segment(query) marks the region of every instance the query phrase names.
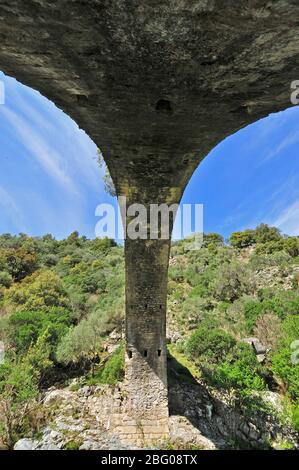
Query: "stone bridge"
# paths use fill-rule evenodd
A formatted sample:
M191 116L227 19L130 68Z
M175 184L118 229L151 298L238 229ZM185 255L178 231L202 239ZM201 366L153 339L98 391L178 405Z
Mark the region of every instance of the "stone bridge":
M129 203L178 203L192 174L200 162L216 144L239 129L271 113L290 107L290 83L299 78L299 0L119 0L0 0L0 70L39 91L75 120L101 149L114 181L118 195L125 195ZM126 369L127 415L125 433L153 440L167 436L167 384L165 339L167 276L170 241L165 240L127 240L125 246L126 268L126 326L127 346Z

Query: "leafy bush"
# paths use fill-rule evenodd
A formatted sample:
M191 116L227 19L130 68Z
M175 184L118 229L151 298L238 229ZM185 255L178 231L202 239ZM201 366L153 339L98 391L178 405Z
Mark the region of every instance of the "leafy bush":
M67 307L67 297L61 280L58 275L51 271L39 271L27 277L19 283L12 286L7 292L5 296L5 303L17 310L22 310L27 311L44 309L50 307Z
M288 237L288 238L269 241L267 242L258 244L256 248L256 254L271 254L284 251L286 253L290 256L294 258L299 255L299 238L295 237Z
M190 326L196 326L205 319L207 318L207 312L211 310L212 306L211 301L207 298L199 296L190 295L183 303L182 308L182 320Z
M1 271L0 274L0 286L3 287L9 288L12 284L13 280L12 276L7 272L5 271Z
M299 315L291 315L284 320L282 326L283 336L278 351L273 354L272 359L272 368L274 372L284 384L286 390L292 399L298 400L299 396L299 372L298 353L292 348L293 342L298 340L299 336ZM292 355L295 355L295 360L292 360ZM299 349L297 345L297 350Z
M204 356L205 361L216 363L222 360L236 343L233 337L224 331L217 329L209 329L204 327L200 327L192 334L186 343L185 348L185 353L190 357L194 359L199 359Z
M71 316L70 312L65 309L52 307L46 311L23 311L14 313L9 317L8 322L9 339L12 343L18 353L25 353L31 345L36 342L39 336L41 336L46 330L48 333L49 342L53 351L60 339L67 333L68 329L72 322Z
M215 296L217 300L232 302L240 297L244 294L248 294L252 292L254 287L253 282L246 268L238 262L233 262L229 264L227 263L219 267L214 281L212 287Z
M265 383L261 375L262 373L262 369L256 359L251 347L246 344L238 344L231 352L231 358L226 359L216 367L213 373L213 382L219 387L228 389L231 388L237 389L241 395L247 395L254 390L263 390L266 388Z
M255 234L254 230L245 230L247 231L239 232L241 231L232 233L229 239L230 244L235 248L244 248L253 245L255 242Z
M36 344L32 346L24 356L13 356L0 365L0 435L4 443L11 449L18 438L25 435L30 436L36 430L35 427L38 423L36 416L36 411L38 407L39 384L43 374L47 368L51 366L51 362L49 358L50 351L48 345L47 331L38 340Z
M265 290L264 293L260 293L262 301L250 300L244 304L244 315L248 333L252 333L258 319L261 315L268 314L277 315L281 319L283 319L290 315L295 315L299 314L299 296L298 292L289 290L290 291L276 291L275 294L270 294L270 298Z
M73 362L79 362L81 359L91 361L92 365L92 371L94 371L94 362L100 354L102 350L102 346L103 338L117 326L117 317L107 312L97 312L95 311L77 325L70 328L65 336L61 340L57 348L56 357L59 362L66 364Z
M263 304L257 301L251 300L247 300L249 301L245 302L243 308L246 325L247 332L250 334L252 331L255 325L258 318L264 311L264 309Z
M11 248L5 249L0 249L0 257L2 266L6 267L5 271L8 271L11 276L17 281L19 281L34 272L37 268L37 255L34 250L34 247L29 245L25 245L16 249Z
M106 384L110 384L112 385L123 380L124 376L125 360L124 358L125 350L123 345L120 345L110 357L105 362L101 369L93 376L95 377L88 382L91 384L101 383Z
M281 235L279 230L274 227L270 227L266 224L261 224L254 230L250 229L240 232L236 232L232 233L229 239L230 243L233 247L241 249L252 245L256 243L264 243L276 241L281 239Z
M279 230L275 227L270 227L266 224L261 224L254 230L255 235L254 233L255 242L258 243L264 243L281 239L281 235Z

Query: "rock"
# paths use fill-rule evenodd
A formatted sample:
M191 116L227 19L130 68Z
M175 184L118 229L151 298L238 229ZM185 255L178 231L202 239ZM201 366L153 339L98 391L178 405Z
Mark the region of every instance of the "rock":
M63 431L72 432L77 432L79 433L83 431L84 429L84 423L82 422L75 422L77 421L70 422L59 420L57 420L56 423L57 428ZM59 433L58 433L56 434L61 434Z
M263 363L266 359L266 355L264 354L257 354L256 359L257 357L257 361L260 363Z
M79 448L79 450L92 450L94 442L91 440L88 440L84 441L82 445Z
M87 386L85 386L81 388L78 391L78 395L83 397L87 397L91 395L92 391L91 387Z
M206 404L207 416L209 420L210 418L211 420L212 416L213 405L211 404L207 405Z
M185 418L178 416L171 416L169 420L170 430L170 439L174 444L178 442L189 445L192 444L201 448L209 450L214 450L216 447L214 442L208 438L202 435L200 431L194 426Z
M273 407L276 411L280 413L284 411L283 410L282 398L278 393L270 391L265 391L267 392L263 392L262 397L263 401Z
M61 450L61 447L58 446L52 443L48 443L50 444L45 444L40 447L34 450Z
M26 438L22 438L24 439L20 439L14 446L14 450L18 450L22 451L27 450L35 450L38 444L38 441Z
M263 355L267 352L267 348L258 340L253 342L253 348L256 354L259 355Z
M255 353L255 354L259 355L264 354L267 352L267 348L262 344L258 338L254 337L249 337L247 338L243 338L242 341L243 342L251 345L252 346Z
M72 403L73 396L73 392L66 390L54 389L56 390L52 390L45 395L44 404L47 405L52 405L54 404L59 405L65 402L66 403Z

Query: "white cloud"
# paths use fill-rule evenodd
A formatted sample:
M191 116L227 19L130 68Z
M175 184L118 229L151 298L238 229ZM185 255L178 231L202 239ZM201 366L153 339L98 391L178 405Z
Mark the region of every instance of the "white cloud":
M60 154L53 149L45 139L28 124L26 120L12 111L7 107L1 108L1 112L9 123L10 123L16 133L19 137L22 144L30 153L43 167L46 172L50 176L63 186L68 191L78 194L78 191L74 183L67 174L64 167L63 169L63 160Z
M3 206L7 207L12 211L17 213L18 212L19 212L18 208L14 200L11 196L4 188L0 186L0 204Z
M298 143L299 139L299 131L295 131L297 132L292 132L283 139L277 146L277 147L266 156L265 160L269 160L276 156L290 146Z
M25 231L26 229L24 222L24 218L23 215L14 199L9 193L6 189L1 186L0 187L0 204L3 208L5 212L6 216L8 216L13 222L15 227L20 231Z
M286 207L281 212L277 217L277 218L272 221L272 225L273 225L281 229L285 233L292 235L299 235L299 199L298 199Z
M35 133L39 135L59 158L59 166L65 169L65 171L69 178L75 180L77 185L82 182L98 190L101 189L101 176L102 172L99 168L96 161L96 146L83 130L79 128L76 123L53 103L38 92L17 82L13 79L5 77L7 92L13 104L15 113L21 119L25 119ZM102 183L102 190L104 186Z

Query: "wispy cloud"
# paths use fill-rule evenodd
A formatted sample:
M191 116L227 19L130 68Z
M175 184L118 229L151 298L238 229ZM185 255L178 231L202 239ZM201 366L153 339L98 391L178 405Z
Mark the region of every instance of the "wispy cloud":
M63 159L59 153L53 149L45 139L23 118L7 107L2 107L1 112L5 118L11 125L21 141L22 144L30 153L43 167L47 174L63 186L63 188L74 193L78 194L78 191L75 185L62 166L63 162Z
M14 200L10 194L4 188L0 186L0 204L3 206L9 207L9 209L17 213L19 212L18 208Z
M100 169L96 161L96 146L83 130L69 117L59 109L51 101L44 97L38 92L20 84L15 80L4 76L6 85L7 97L8 97L7 104L10 108L20 119L24 119L29 126L48 144L59 159L59 167L64 169L67 176L78 184L82 183L91 186L99 191L101 187L101 177L103 170Z
M264 160L269 160L278 155L289 147L298 143L299 141L299 131L289 133L285 138L284 137L281 141L272 151L267 154Z
M74 229L93 237L95 220L94 209L97 204L107 199L102 178L103 171L97 163L97 146L74 121L38 92L19 83L14 79L0 73L0 77L5 83L6 100L4 106L0 106L0 130L1 136L0 159L0 231L23 231L33 234L41 234L45 232L52 232L61 239Z
M285 233L292 235L299 235L299 198L286 207L282 211L277 217L277 218L273 220L272 225L273 225L281 229Z
M0 206L4 209L6 214L13 222L18 231L22 231L26 230L26 228L23 215L16 202L12 195L2 186L0 186Z

